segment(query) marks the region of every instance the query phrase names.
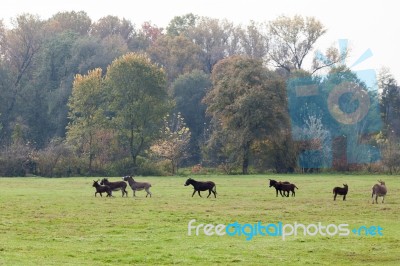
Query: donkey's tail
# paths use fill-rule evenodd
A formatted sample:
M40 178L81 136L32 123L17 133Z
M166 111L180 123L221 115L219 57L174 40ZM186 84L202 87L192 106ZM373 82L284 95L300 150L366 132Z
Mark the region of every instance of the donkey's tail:
M297 189L300 189L295 185L293 186Z

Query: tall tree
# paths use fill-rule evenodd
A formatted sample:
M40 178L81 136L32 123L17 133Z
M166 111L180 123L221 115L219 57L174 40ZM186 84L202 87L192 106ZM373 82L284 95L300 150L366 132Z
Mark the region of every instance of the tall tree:
M83 36L88 34L92 23L90 18L85 11L81 11L78 12L74 11L70 11L68 12L59 12L52 16L46 23L46 28L49 32L53 33L58 33L66 31L71 31L80 35Z
M302 69L307 55L312 51L316 42L326 31L322 23L313 17L304 17L297 15L293 17L281 16L269 23L269 34L271 37L271 48L269 54L270 58L275 66L284 69L289 72L296 69ZM347 54L347 52L340 54L335 48L328 48L325 60L315 60L311 73L326 66L330 66L342 60Z
M164 126L162 130L161 138L154 143L150 148L153 153L162 158L170 161L171 165L171 171L174 176L178 170L179 165L188 155L188 151L190 139L190 130L186 125L183 118L180 113L174 114L171 117L167 116L164 120Z
M201 147L205 141L205 136L204 136L209 124L209 118L205 116L206 106L202 101L208 91L211 87L211 83L210 76L202 71L198 70L179 76L171 85L172 93L176 103L175 111L181 113L185 120L187 125L191 132L191 138L190 145L191 155L188 159L193 163L200 163L201 157Z
M240 35L240 44L242 48L242 53L246 55L255 59L266 59L268 53L269 45L269 40L266 33L263 32L262 29L265 28L263 24L258 24L252 20L249 25L244 29L240 29L239 33Z
M199 18L198 16L191 13L181 16L175 16L169 23L166 29L168 35L173 36L178 36L180 35L187 36L188 32L190 28L195 26L197 21Z
M80 154L87 158L88 162L88 168L89 174L92 174L92 167L94 158L96 154L97 143L101 141L96 139L96 134L98 130L105 126L105 119L103 106L105 94L101 69L98 68L91 71L89 71L87 75L76 75L73 86L72 94L68 102L69 112L68 118L69 116L70 121L67 128L67 142L77 149L79 155Z
M239 41L237 38L233 38L233 33L235 29L232 23L225 20L214 19L206 17L202 17L199 21L195 27L190 28L188 35L194 42L196 44L202 49L203 53L202 61L204 65L204 71L207 73L211 73L213 66L220 60L228 56L236 53L237 46Z
M109 15L105 17L101 18L96 22L92 24L90 32L91 34L99 36L102 39L111 36L119 35L123 39L128 43L135 33L135 28L129 20L123 19L119 19L118 17Z
M379 88L381 92L381 114L384 124L384 135L387 137L392 136L396 137L400 136L400 87L397 83L393 76L388 69L383 69L379 74L379 78L378 80L379 84Z
M220 124L219 129L228 133L228 139L225 144L234 143L239 150L239 153L243 174L247 174L250 161L251 150L252 146L256 140L261 140L279 133L282 128L287 127L288 119L286 112L286 100L285 85L284 81L275 74L264 68L261 61L235 56L220 61L214 68L212 75L213 89L207 93L205 100L207 107L207 113L211 116L215 124ZM219 134L217 130L211 134Z
M132 158L133 167L135 172L137 165L137 157L144 152L159 135L165 115L170 111L171 106L167 94L165 73L161 68L151 62L149 58L143 54L129 53L114 60L107 70L106 79L107 86L109 87L109 102L110 111L115 114L113 121L120 135L121 145L128 147Z
M148 52L153 61L158 63L165 68L168 76L168 80L171 82L180 75L191 72L193 70L202 68L201 59L201 51L200 47L192 42L184 36L172 36L166 35L158 38L153 45L149 47Z
M14 28L5 32L5 35L0 46L2 59L7 63L7 67L10 74L11 82L7 88L7 91L3 94L7 97L6 101L7 105L4 110L3 118L8 120L7 121L3 120L5 128L6 134L10 135L12 130L11 125L13 120L22 114L18 109L20 106L25 107L27 99L29 99L29 95L28 90L35 89L32 85L32 81L35 77L33 73L34 71L33 65L36 57L42 45L43 35L43 24L38 17L28 14L24 14L17 17L13 22ZM43 103L41 100L39 104Z

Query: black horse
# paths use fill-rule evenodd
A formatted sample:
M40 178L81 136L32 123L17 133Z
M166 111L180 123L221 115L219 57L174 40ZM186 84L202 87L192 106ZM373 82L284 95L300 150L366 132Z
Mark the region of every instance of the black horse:
M282 182L270 179L268 180L270 180L269 187L274 187L276 190L276 197L278 197L278 190L280 194L283 197L288 197L289 195L289 191L283 191L283 195L282 192L282 188L280 184L290 184L290 182L286 181L284 181ZM287 192L287 194L284 193Z
M192 196L193 197L196 192L197 191L200 197L202 197L200 193L200 191L204 191L208 190L209 192L209 196L208 194L207 199L213 192L215 199L217 194L216 190L216 186L214 182L210 181L200 182L202 181L197 181L191 178L190 178L185 182L184 186L192 185L194 189Z

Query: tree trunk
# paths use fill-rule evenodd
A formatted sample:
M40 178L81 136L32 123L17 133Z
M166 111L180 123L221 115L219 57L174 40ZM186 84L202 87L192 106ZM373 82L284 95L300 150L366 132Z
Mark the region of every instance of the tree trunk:
M250 148L250 144L249 142L245 144L243 148L243 153L242 170L242 174L247 175L248 173L249 160Z

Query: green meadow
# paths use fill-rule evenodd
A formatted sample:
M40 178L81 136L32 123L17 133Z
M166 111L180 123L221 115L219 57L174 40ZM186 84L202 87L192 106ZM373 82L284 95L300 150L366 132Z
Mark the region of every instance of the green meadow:
M197 180L213 180L217 185L217 198L206 198L209 192L202 192L203 199L196 195L191 197L193 188L183 186L187 177L136 177L136 181L149 181L152 185L153 198L145 198L145 191L139 191L136 198L132 198L132 190L128 187L128 198L121 198L121 191L113 192L114 198L94 197L93 178L0 178L0 265L218 265L400 265L400 176L326 175L260 175L238 176L209 175L193 177ZM188 222L196 218L194 225L204 224L255 223L311 224L348 224L348 229L378 226L383 227L382 236L361 230L360 236L351 232L348 236L308 235L287 236L285 240L278 236L256 236L247 241L245 235L237 236L206 236L203 231L197 237L194 230L188 236ZM296 197L275 197L275 188L269 188L268 178L296 183ZM388 193L384 203L372 204L370 188L381 178L386 182ZM332 188L344 184L350 185L346 202L339 196L333 201ZM116 177L109 181L122 180Z

